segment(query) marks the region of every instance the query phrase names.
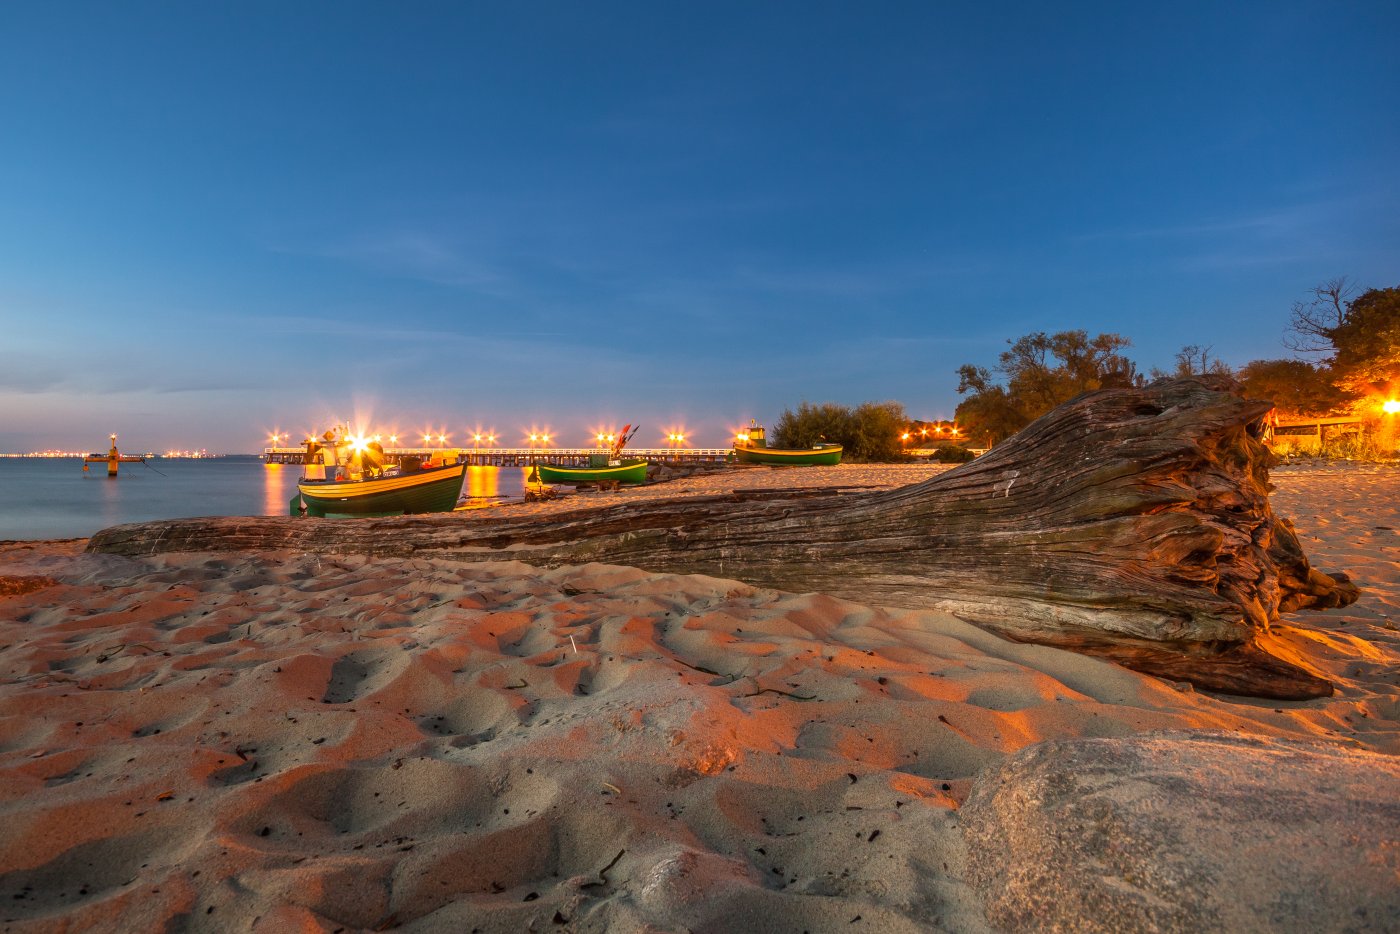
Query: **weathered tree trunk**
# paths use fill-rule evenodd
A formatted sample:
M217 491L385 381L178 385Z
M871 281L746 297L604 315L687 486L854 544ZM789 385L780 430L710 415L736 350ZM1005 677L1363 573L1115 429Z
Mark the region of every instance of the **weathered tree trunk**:
M175 520L114 527L94 535L89 549L113 553L280 548L327 553L414 554L472 560L519 559L542 567L598 560L663 572L706 573L789 590L820 591L872 604L944 609L1015 639L1067 647L1110 657L1137 669L1225 692L1283 699L1331 694L1330 683L1268 654L1265 633L1282 611L1349 604L1358 592L1343 574L1332 578L1311 568L1289 523L1274 516L1268 503L1267 451L1258 438L1268 403L1246 400L1228 378L1199 378L1086 394L1049 413L991 452L946 474L901 489L861 494L743 494L606 506L535 518L480 513L365 520L230 518Z

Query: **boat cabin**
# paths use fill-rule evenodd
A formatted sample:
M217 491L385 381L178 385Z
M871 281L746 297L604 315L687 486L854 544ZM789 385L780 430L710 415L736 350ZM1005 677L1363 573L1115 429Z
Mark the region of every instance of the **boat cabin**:
M741 439L742 444L749 447L766 447L765 428L752 422L744 432Z
M373 478L386 472L387 457L382 446L376 441L356 443L342 427L325 432L319 439L306 439L305 444L303 480L357 480ZM421 466L416 457L413 469Z

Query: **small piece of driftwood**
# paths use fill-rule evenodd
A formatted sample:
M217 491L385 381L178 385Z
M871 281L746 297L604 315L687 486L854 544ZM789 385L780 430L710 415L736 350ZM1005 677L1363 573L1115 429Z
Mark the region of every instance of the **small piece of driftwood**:
M869 493L761 492L606 505L531 518L474 513L378 519L214 518L157 521L109 528L92 537L89 550L132 555L169 551L276 550L450 557L468 561L517 559L545 567L596 561L666 572L703 573L794 591L819 591L871 604L943 609L1016 640L1057 645L1111 658L1129 667L1226 693L1292 699L1329 695L1331 683L1270 653L1269 627L1284 613L1306 607L1339 607L1356 600L1357 590L1343 575L1329 576L1311 567L1289 522L1274 515L1268 500L1270 454L1259 438L1270 403L1245 399L1233 380L1201 377L1085 394L1056 409L978 459L919 484Z

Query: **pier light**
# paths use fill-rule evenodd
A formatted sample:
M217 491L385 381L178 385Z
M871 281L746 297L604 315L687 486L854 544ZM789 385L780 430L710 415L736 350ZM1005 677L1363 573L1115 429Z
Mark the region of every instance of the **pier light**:
M397 444L397 436L390 434L390 444Z
M437 440L440 445L446 443L448 436L441 433L437 435Z
M425 445L431 443L432 437L429 433L425 433L422 437L423 442Z
M1395 399L1391 399L1384 402L1382 406L1383 413L1392 414L1400 413L1400 400Z

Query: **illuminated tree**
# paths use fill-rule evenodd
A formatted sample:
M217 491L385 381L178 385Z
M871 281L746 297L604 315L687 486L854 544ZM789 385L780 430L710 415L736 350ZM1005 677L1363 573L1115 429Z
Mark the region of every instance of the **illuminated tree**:
M1383 289L1370 289L1348 302L1342 322L1326 332L1334 352L1330 360L1334 380L1342 390L1356 399L1376 394L1393 395L1400 387L1400 286Z
M1244 387L1247 398L1271 401L1283 414L1313 417L1326 415L1334 411L1342 404L1343 395L1333 383L1330 372L1326 367L1299 360L1278 359L1253 361L1240 369L1237 375Z

